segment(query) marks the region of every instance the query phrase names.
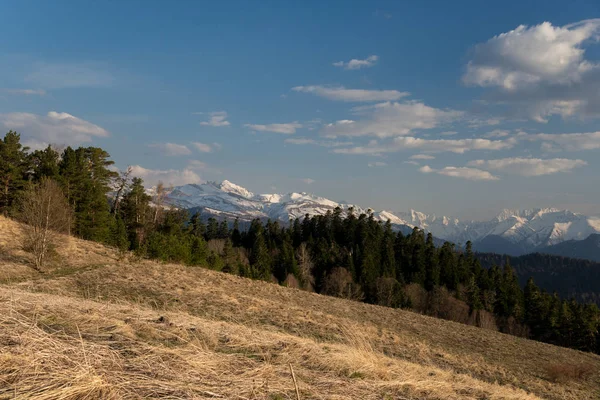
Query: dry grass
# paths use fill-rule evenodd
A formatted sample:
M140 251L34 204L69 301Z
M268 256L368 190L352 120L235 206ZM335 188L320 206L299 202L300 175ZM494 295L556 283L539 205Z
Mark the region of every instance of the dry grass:
M0 218L0 249L6 249L0 259L5 284L0 286L0 399L117 399L160 398L296 399L289 363L293 366L302 399L594 399L600 397L600 376L591 373L586 379L552 380L544 366L556 363L587 366L600 371L600 357L402 311L337 299L197 268L144 262L118 262L113 252L95 244L72 240L69 248L58 249L63 261L45 275L26 274L26 258L5 235L7 227L18 233L15 223Z
M595 372L594 366L590 364L574 364L556 363L546 366L545 369L548 377L551 381L556 382L580 381L587 379Z

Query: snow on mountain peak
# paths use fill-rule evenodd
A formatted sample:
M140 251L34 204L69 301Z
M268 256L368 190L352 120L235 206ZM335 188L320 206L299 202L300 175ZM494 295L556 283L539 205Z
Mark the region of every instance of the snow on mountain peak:
M254 197L254 194L246 189L227 180L224 180L219 186L219 188L225 192L236 194L243 197L248 198L248 199Z

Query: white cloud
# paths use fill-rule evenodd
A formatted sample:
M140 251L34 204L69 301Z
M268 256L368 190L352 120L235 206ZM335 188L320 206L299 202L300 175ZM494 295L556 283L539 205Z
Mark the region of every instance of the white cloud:
M367 102L392 101L411 95L407 92L402 92L395 90L375 90L353 89L347 89L342 86L330 86L312 85L310 86L299 86L292 88L293 91L312 94L331 100L349 102Z
M487 171L482 170L474 168L460 167L447 166L442 169L434 169L426 165L420 168L419 171L423 173L434 173L446 176L467 179L467 180L482 181L480 180L489 181L498 180L499 178L491 174Z
M26 95L33 95L42 96L46 95L46 91L45 90L37 89L12 89L6 88L4 89L0 89L0 92L9 93L7 94Z
M496 129L482 136L485 138L499 138L506 137L510 135L510 131L506 130Z
M298 145L316 145L318 142L316 140L307 138L289 138L284 140L284 142L289 144Z
M188 163L187 167L188 169L197 170L203 170L208 168L208 165L205 163L199 160L189 160Z
M164 155L169 156L180 156L187 155L191 154L191 150L187 146L173 143L157 143L148 145L148 147L156 148L160 150Z
M71 64L60 64L40 63L34 65L34 70L30 74L26 76L25 81L33 83L45 88L54 89L70 88L89 87L99 87L110 86L115 80L112 74L108 72L106 66L91 63Z
M472 117L468 120L467 125L471 128L479 128L489 126L493 126L498 125L502 122L500 118L492 118L494 117L488 118Z
M209 153L213 151L216 146L199 142L192 142L192 145L199 151L205 153Z
M375 162L372 162L368 163L368 167L382 167L387 165L387 163L379 161Z
M445 139L440 139L430 140L412 137L396 137L391 142L383 144L373 141L365 146L360 146L348 148L340 148L332 150L334 153L345 154L369 154L374 155L386 153L396 152L404 150L417 149L424 151L439 152L451 152L461 154L473 150L503 150L513 148L517 141L513 138L507 140L471 139L459 139L455 140Z
M445 136L452 136L457 134L459 132L455 131L443 131L445 132L441 132L440 135Z
M217 111L208 113L209 117L210 117L208 121L204 121L200 122L200 125L207 126L217 127L221 127L230 126L230 122L226 120L228 115L226 111ZM194 113L197 114L204 114L202 113Z
M417 161L414 161L411 160L407 161L403 161L404 164L415 165L415 166L420 165Z
M348 62L340 61L332 64L337 67L341 67L347 70L355 70L363 68L373 67L377 62L379 58L377 55L372 55L364 59L352 59Z
M316 181L310 178L305 178L300 180L302 181L302 182L309 185L315 182Z
M349 146L353 144L353 142L345 142L326 140L316 140L308 138L287 138L284 142L288 144L299 145L314 145L324 147L334 147Z
M103 128L90 122L84 120L67 113L51 111L46 116L29 113L14 113L0 114L0 124L6 129L11 129L17 131L23 135L24 140L34 140L45 143L76 145L91 141L95 137L109 137L109 132Z
M143 179L146 187L151 187L156 185L159 181L163 182L166 186L175 186L188 184L192 183L197 184L202 182L201 177L194 171L190 168L185 168L181 170L177 170L173 169L165 170L148 169L138 165L134 165L132 168L132 175Z
M185 168L181 170L173 169L162 170L158 169L151 169L145 168L139 165L135 165L131 167L132 175L143 179L146 187L151 187L156 185L159 181L163 182L166 186L174 186L185 185L189 183L202 183L202 178L190 168Z
M322 132L327 136L376 136L380 138L407 135L418 129L431 129L457 119L463 115L461 111L436 109L419 102L408 102L404 103L392 102L385 102L374 105L357 107L353 109L354 113L365 118L357 121L349 120L342 120L324 126Z
M543 133L526 135L529 140L540 140L546 142L542 144L544 150L557 150L557 147L570 151L576 151L600 149L600 131L596 132L578 133L550 134Z
M418 155L413 155L409 157L410 159L417 160L430 160L435 159L435 156L424 154L416 154Z
M591 19L559 27L546 22L533 26L522 25L511 31L496 36L486 42L475 47L472 60L468 64L463 80L466 84L487 87L494 87L499 90L490 98L497 103L512 105L514 115L522 114L539 122L545 122L553 115L558 115L564 118L578 116L600 116L600 100L598 94L600 87L600 63L585 59L586 47L591 43L597 43L600 39L600 19Z
M303 125L296 121L295 122L287 123L262 124L245 124L244 126L249 128L255 131L266 132L270 132L284 134L295 134L296 130L303 127Z
M503 158L505 159L485 160L475 160L468 163L468 166L478 167L506 173L527 176L537 176L553 174L561 172L568 172L575 168L587 165L587 162L577 159L573 160L560 158L549 159L527 158Z

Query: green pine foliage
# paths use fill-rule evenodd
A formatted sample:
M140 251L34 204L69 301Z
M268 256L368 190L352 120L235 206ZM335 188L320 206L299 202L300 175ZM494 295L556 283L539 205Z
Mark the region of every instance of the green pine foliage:
M10 130L0 142L0 214L8 215L12 210L23 191L26 187L31 164L31 160L28 154L28 148L22 146L20 142L20 134Z

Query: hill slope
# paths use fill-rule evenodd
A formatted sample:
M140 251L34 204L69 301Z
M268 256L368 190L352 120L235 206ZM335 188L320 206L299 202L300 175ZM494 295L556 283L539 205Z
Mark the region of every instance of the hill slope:
M566 256L573 258L588 259L600 262L600 234L591 234L588 238L579 241L575 240L571 240L538 249L539 253L543 253Z
M53 266L40 276L27 266L29 256L18 249L19 226L0 217L0 327L0 398L76 399L89 398L188 398L291 399L296 397L289 365L293 365L301 399L591 399L600 396L600 377L595 374L583 379L552 383L546 366L581 367L597 371L600 367L600 357L403 311L327 297L203 269L135 260L119 260L118 254L95 244L72 239L59 249Z

